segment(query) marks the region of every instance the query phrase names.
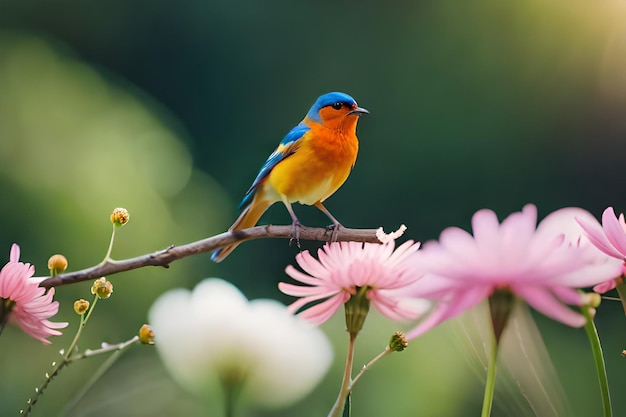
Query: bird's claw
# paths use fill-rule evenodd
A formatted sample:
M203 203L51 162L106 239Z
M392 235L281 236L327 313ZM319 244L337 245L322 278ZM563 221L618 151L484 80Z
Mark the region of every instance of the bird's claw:
M331 236L330 241L333 242L337 241L339 230L342 227L341 224L336 223L338 224L332 224L327 226L326 229L327 232L331 232Z
M303 225L298 221L294 221L292 224L294 229L293 236L290 240L289 244L291 245L295 244L300 251L301 248L299 236L300 227Z

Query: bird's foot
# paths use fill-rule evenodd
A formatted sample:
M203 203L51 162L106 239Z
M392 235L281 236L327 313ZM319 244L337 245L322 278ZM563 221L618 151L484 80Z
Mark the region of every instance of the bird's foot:
M334 242L337 241L339 231L343 226L339 223L335 223L330 225L329 224L326 228L326 232L331 232L330 242Z
M298 221L293 221L292 225L294 229L293 233L293 237L290 240L289 244L291 245L295 244L300 251L301 248L299 236L300 228L303 225Z

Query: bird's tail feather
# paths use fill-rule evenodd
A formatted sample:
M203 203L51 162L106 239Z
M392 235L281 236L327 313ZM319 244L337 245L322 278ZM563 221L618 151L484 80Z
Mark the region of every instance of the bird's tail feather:
M229 229L231 231L241 230L255 226L262 215L272 203L272 202L257 197L245 208ZM219 263L229 255L240 243L235 243L218 249L212 254L211 259L215 262Z

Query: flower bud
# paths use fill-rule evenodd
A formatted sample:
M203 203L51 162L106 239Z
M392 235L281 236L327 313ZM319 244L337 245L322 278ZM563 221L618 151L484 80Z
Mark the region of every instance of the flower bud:
M357 287L356 292L344 305L347 330L351 335L357 335L362 328L369 311L370 303L369 299L367 297L367 292L370 288L366 286L367 287Z
M68 261L67 261L66 257L60 254L55 254L50 257L48 261L48 268L50 271L51 276L55 276L63 272L67 269L68 265Z
M102 277L96 280L95 280L91 288L91 293L97 295L100 299L104 299L109 298L113 291L113 287L111 282Z
M404 333L397 330L391 337L388 345L390 350L393 351L398 352L402 351L408 347L408 342Z
M74 310L77 314L82 315L88 310L90 305L89 301L83 299L79 299L74 302Z
M126 224L129 220L129 212L124 208L115 208L112 213L110 217L111 222L117 227L120 227Z
M492 326L497 344L498 343L507 323L514 305L515 298L512 292L506 289L497 289L489 298L489 304Z
M601 295L597 293L587 293L583 294L583 304L593 308L598 308L601 303Z
M593 320L595 318L597 311L596 309L592 307L588 307L588 311L587 309L590 319Z
M154 344L154 333L152 329L148 324L144 324L140 329L138 334L139 338L139 341L143 344L147 344L151 345Z

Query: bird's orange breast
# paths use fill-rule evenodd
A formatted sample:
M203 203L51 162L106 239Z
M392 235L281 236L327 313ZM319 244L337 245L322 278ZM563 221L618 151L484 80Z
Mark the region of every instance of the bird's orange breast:
M291 202L298 201L303 204L312 205L319 201L323 201L335 192L346 180L355 163L358 151L358 140L355 133L357 116L352 118L343 127L335 129L330 129L314 122L310 125L311 129L303 136L302 141L297 151L292 155L286 158L271 171L268 178L267 185L270 189L265 191L271 193L278 193L277 197L284 196Z

